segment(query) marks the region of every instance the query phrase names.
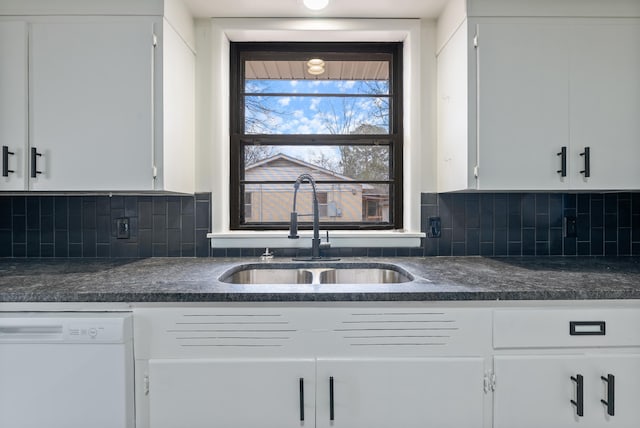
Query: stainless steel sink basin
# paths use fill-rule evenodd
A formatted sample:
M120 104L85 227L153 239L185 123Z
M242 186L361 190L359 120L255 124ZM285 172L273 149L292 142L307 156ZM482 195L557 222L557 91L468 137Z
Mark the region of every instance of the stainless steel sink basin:
M235 284L367 284L387 284L408 282L414 279L409 273L394 265L378 263L374 265L359 263L316 263L302 264L288 263L278 264L270 263L268 264L249 264L236 267L225 273L220 277L220 281Z

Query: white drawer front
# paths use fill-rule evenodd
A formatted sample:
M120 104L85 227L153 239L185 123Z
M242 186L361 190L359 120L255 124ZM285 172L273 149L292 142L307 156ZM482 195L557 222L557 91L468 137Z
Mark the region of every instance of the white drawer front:
M561 309L528 309L498 310L494 311L493 345L495 349L517 348L565 347L563 348L614 346L640 346L640 309Z

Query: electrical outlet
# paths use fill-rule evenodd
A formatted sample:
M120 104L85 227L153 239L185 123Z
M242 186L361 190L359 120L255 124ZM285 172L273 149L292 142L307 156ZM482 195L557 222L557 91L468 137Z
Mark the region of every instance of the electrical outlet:
M577 218L574 216L565 216L563 220L564 237L569 238L577 238Z
M440 217L429 217L428 220L428 232L427 234L429 238L439 238L441 235L441 221Z
M116 231L117 239L129 239L130 237L130 227L129 218L127 217L124 217L116 219Z

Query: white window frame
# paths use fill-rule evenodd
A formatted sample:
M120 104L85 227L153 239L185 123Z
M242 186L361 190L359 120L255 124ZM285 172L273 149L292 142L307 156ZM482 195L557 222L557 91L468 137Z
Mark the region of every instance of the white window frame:
M200 138L207 140L212 147L208 157L212 194L212 233L208 234L213 248L283 248L306 247L310 245L307 239L288 240L286 231L230 231L229 226L229 116L229 41L285 42L290 41L329 42L403 42L403 115L404 119L403 202L404 230L380 231L333 231L331 235L332 247L417 247L424 236L420 229L421 170L424 166L422 161L421 98L415 94L421 94L421 21L416 19L255 19L224 18L211 20L203 26L198 26L198 40L205 49L198 49L200 60L197 78L202 91L198 90L199 104L202 108L198 118L209 125L202 128ZM311 232L301 232L301 238L310 237Z

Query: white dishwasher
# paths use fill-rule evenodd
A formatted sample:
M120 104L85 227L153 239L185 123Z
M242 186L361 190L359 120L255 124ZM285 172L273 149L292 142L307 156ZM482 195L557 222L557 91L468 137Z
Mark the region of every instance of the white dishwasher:
M135 423L134 406L134 394L132 320L130 313L90 312L30 313L0 313L0 428L133 428Z

